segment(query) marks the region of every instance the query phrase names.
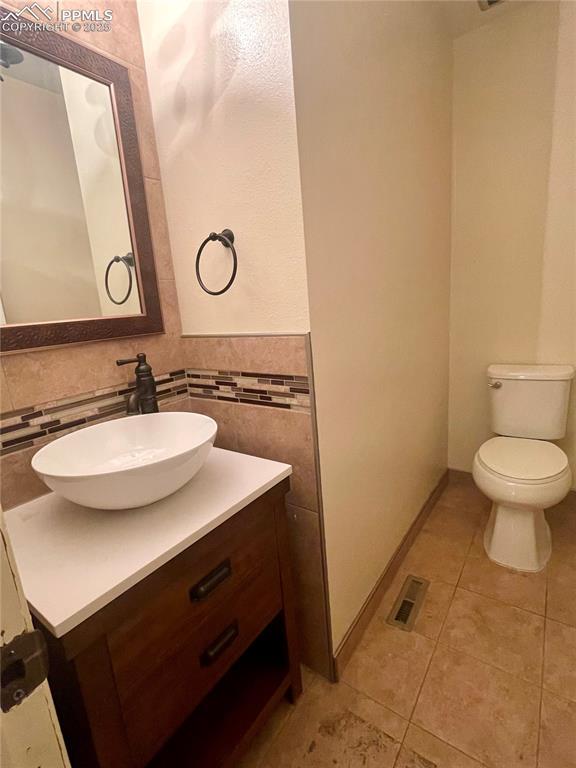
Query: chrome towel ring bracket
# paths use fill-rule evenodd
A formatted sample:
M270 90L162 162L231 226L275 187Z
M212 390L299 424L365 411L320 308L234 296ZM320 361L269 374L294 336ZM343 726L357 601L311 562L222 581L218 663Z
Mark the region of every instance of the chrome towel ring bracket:
M114 256L107 266L105 274L105 286L106 292L110 301L117 305L122 305L127 301L132 291L133 283L132 269L135 265L135 261L133 253L128 253L124 256ZM109 277L112 266L116 263L122 262L127 269L129 282L127 291L124 297L120 300L115 299L111 294L109 286Z
M237 256L234 244L234 233L229 229L224 229L219 233L212 232L208 236L202 243L198 251L195 264L196 276L199 283L202 289L209 294L216 296L225 293L232 285L236 277L237 269ZM221 290L212 290L207 287L203 281L200 272L200 262L202 253L205 247L211 241L220 241L225 247L230 249L233 257L233 266L231 276L227 284Z

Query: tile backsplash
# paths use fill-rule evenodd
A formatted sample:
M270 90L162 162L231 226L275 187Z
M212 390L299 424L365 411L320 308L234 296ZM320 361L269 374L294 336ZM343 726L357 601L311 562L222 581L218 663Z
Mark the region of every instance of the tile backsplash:
M299 375L220 370L182 369L155 376L159 403L179 399L185 396L308 412L310 408L310 390L308 377ZM126 401L135 388L133 384L116 386L39 404L35 403L1 414L0 425L0 456L43 445L51 440L88 425L120 416L126 412Z
M42 445L58 437L90 424L101 422L125 413L127 400L130 394L135 389L134 385L114 387L94 391L41 404L34 404L1 414L0 429L0 456ZM155 377L159 402L170 400L187 395L187 385L185 369L159 375Z
M276 374L261 372L253 372L221 370L186 369L189 395L193 397L268 406L299 411L310 411L310 389L308 376L289 374Z

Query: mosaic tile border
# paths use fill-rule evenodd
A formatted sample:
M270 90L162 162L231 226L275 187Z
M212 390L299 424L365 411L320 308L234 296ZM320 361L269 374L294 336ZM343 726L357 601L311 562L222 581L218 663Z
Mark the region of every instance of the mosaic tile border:
M155 376L159 402L170 401L184 396L193 398L218 400L243 404L258 405L295 411L310 412L310 387L308 377L288 374L274 374L253 372L189 368ZM80 395L31 406L0 414L0 456L44 445L54 439L87 425L106 421L125 414L127 397L135 390L135 385L96 390Z
M208 370L187 368L186 373L190 397L265 406L296 411L310 411L310 387L308 377L288 374L277 374L223 370Z
M128 396L135 390L135 385L129 386L107 388L72 397L57 400L39 405L35 405L0 414L0 456L44 444L56 438L89 424L105 421L125 413ZM188 389L185 369L155 376L159 401L173 400L179 397L188 396Z

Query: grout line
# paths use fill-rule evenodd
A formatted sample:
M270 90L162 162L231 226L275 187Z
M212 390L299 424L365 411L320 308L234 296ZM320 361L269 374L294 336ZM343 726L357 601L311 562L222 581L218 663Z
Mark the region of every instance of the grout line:
M546 624L546 617L533 611L508 603L493 597L476 591L468 587L460 586L459 582L455 588L454 593L437 638L437 643L445 647L468 656L492 668L509 674L513 677L533 686L542 687L544 655L542 657L542 664L540 672L540 684L534 682L520 675L498 666L468 651L441 640L441 636L458 589L494 602L506 608L511 608L528 613L533 616L543 619L544 623L543 632L543 636L545 636Z
M408 718L409 723L413 723L413 718L420 696L428 675L432 661L436 653L438 646L438 638L434 641L434 647L431 654L429 659L420 685Z
M496 603L504 607L514 609L518 611L524 612L542 619L546 619L545 615L536 612L520 606L509 603L507 603L500 599L477 591L467 586L457 586L456 588Z
M357 687L348 681L342 679L337 682L338 683L332 684L338 687L345 687L350 689L356 693L368 699L379 706L387 710L408 723L408 720L406 716L400 713L389 705L382 702L369 693Z
M456 586L456 588L460 588L480 596L483 597L494 600L506 606L516 608L537 616L547 618L547 592L549 571L547 566L544 568L546 575L545 600L544 613L539 613L539 612L526 607L513 604L479 591L467 585L465 586L461 584L461 580L464 568L462 570ZM466 561L469 558L477 531L482 528L482 521L479 522L466 556ZM504 568L506 566L500 566ZM512 571L514 569L508 569Z
M436 654L439 642L439 639L454 601L455 593L456 595L457 584L456 584L445 615L438 633L434 641L434 647L433 649L420 685L412 708L409 717L409 722L413 722L412 718L413 718L420 696L429 672L432 661ZM432 509L430 514L432 515L442 498L442 494ZM465 560L463 560L462 569L463 569Z
M414 722L413 717L417 706L433 660L440 646L446 647L471 657L491 668L506 672L506 670L496 667L488 662L458 648L455 648L449 644L441 641L442 634L455 599L457 589L461 589L472 592L483 597L489 597L460 586L461 579L465 564L470 554L475 538L477 531L481 529L482 525L482 519L480 519L476 527L474 534L471 539L461 571L451 599L436 639L434 649L428 664L413 707L408 721L421 728L422 726ZM512 675L513 678L519 679L528 684L537 687L539 691L539 718L541 717L542 694L542 688L520 676ZM540 724L541 720L539 719L538 726L538 740L537 751L539 747ZM434 738L444 741L435 734L427 730ZM514 607L500 601L496 600L499 604L510 607ZM542 679L543 672L544 656L542 662L542 666L540 674ZM450 742L443 742L456 749ZM544 636L545 634L545 616L544 619ZM458 750L462 754L466 755L467 753ZM476 759L471 755L467 755L472 759ZM441 496L437 503L441 503ZM405 736L402 743L404 744ZM536 754L538 757L538 750Z
M525 611L531 614L542 618L546 618L544 614L528 608L509 603L477 590L469 586L463 586L457 585L457 588L463 589L481 597L493 600L505 606L514 608Z
M576 624L571 624L564 620L553 618L548 616L544 616L544 617L547 621L560 624L571 629L575 629L576 631Z
M568 697L564 694L559 693L555 690L543 687L542 689L542 693L547 693L548 695L559 699L563 702L568 704L572 707L576 704L576 700Z
M355 686L348 682L341 679L333 685L340 687L345 687L357 694L371 701L379 707L391 713L402 720L407 725L401 740L397 740L385 730L384 732L399 744L399 750L394 765L395 765L399 755L406 736L406 734L410 725L410 721L407 716L398 712L390 706L377 699L365 691Z
M465 752L444 739L440 738L435 734L431 731L424 727L418 724L412 723L417 727L431 736L435 739L446 745L460 754L478 763L481 768L487 768L486 764L482 762L475 757Z
M547 624L549 620L547 615L548 601L549 570L546 567L545 572L546 576L545 599L544 627L544 633L542 647L542 664L541 683L541 687L544 687L544 670L545 662L546 642Z
M489 661L474 654L468 650L464 650L460 647L454 646L447 642L439 640L438 645L460 654L462 654L472 659L476 660L492 669L502 672L514 678L523 682L528 685L541 689L542 685L539 683L529 680L521 675L498 666ZM539 676L541 678L541 672Z
M544 684L545 646L546 648L546 622L544 628L542 664L541 679L541 685L539 691L538 714L536 749L536 764L540 765L540 745L542 725L542 716Z
M300 706L305 695L316 687L319 675L313 672L314 676L309 686L304 688L300 697L297 702L293 704L289 704L289 709L287 714L275 733L268 738L263 746L261 754L255 768L260 768L265 765L265 761L272 748L291 720L299 706ZM240 760L241 765L244 757L249 754L259 734L257 734ZM282 699L274 711L269 718L273 717L283 703L286 703L286 699ZM304 666L301 662L301 667Z
M427 665L412 708L408 718L409 724L414 723L413 718L416 709L432 663L437 651L439 643L439 639L442 632L454 600L459 579L456 585L450 585L455 586L447 610L438 633L434 641L434 646ZM430 513L431 516L442 499L443 493L437 501ZM405 741L409 726L407 727L398 755L400 753ZM464 566L465 559L463 560L462 570ZM472 536L471 542L474 540Z
M272 748L291 720L294 714L295 710L299 703L298 701L295 705L288 705L291 707L283 721L276 732L270 737L267 744L263 748L262 753L259 758L256 767L259 768L265 764L266 759ZM278 706L271 715L272 718L278 710ZM249 748L254 744L254 738ZM280 703L280 704L284 702L284 698Z
M478 522L475 528L474 533L469 544L459 576L456 585L457 590L460 586L463 573L473 547L477 532L482 529L482 516L480 513Z

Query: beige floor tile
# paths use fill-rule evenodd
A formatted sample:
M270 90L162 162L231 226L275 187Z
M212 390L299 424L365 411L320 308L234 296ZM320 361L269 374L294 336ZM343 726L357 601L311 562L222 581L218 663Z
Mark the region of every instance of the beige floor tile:
M255 738L246 754L240 760L237 764L237 768L262 768L266 755L270 748L274 740L293 713L294 707L286 700L282 700L276 710L270 717L262 729Z
M466 755L411 723L406 734L405 739L397 760L395 768L483 768L482 764Z
M414 624L413 631L435 640L438 636L449 607L455 588L454 586L438 581L431 581L418 615ZM410 573L403 567L397 573L390 587L385 594L377 611L376 615L386 620L403 585L406 578Z
M303 689L305 692L309 687L313 685L315 681L324 679L318 674L306 665L301 664L301 669Z
M548 618L562 622L576 627L576 590L576 560L559 558L554 553L547 569L548 575L548 591L546 613Z
M571 493L558 505L546 511L546 517L551 529L553 554L554 558L571 560L576 561L576 493Z
M264 759L274 740L293 713L302 702L302 696L294 707L284 698L255 738L247 751L238 764L238 768L259 768L263 765ZM323 679L313 671L304 665L301 666L303 692L307 694L311 687L319 682L324 683Z
M380 616L375 616L343 674L342 679L357 690L366 694L404 717L410 716L434 649L434 642L414 632L408 632L389 626Z
M468 549L480 521L480 513L472 508L454 506L440 502L433 508L422 530L433 533L460 544Z
M541 731L540 735L538 768L576 768L576 703L559 698L544 690L542 700Z
M546 602L546 572L534 573L521 572L506 568L491 561L486 555L483 545L483 531L479 529L476 534L469 553L460 578L459 586L469 590L517 607L542 615L544 614Z
M544 617L523 610L477 594L458 588L448 613L440 638L441 642L540 686L543 658L544 626Z
M478 514L483 510L489 510L491 503L477 487L471 477L465 480L451 481L447 488L443 492L440 498L439 503L462 509L463 508L469 512L473 511Z
M468 548L468 544L457 542L431 532L422 530L403 561L403 568L415 575L426 578L431 581L441 581L445 583L455 585L457 583L465 561Z
M535 768L538 731L540 692L539 688L458 651L439 645L434 655L415 709L413 721L442 740L489 766L496 768Z
M552 540L552 555L548 568L549 590L547 607L550 617L576 626L576 600L567 600L566 595L576 593L576 512L560 505L554 509L555 515L546 514L550 524Z
M401 717L342 683L335 686L320 680L303 695L290 718L267 752L262 768L332 768L336 765L348 768L393 768L407 725Z
M576 628L553 621L546 620L546 629L544 671L544 687L566 699L576 702ZM569 599L576 599L574 593ZM574 737L576 741L576 730Z

